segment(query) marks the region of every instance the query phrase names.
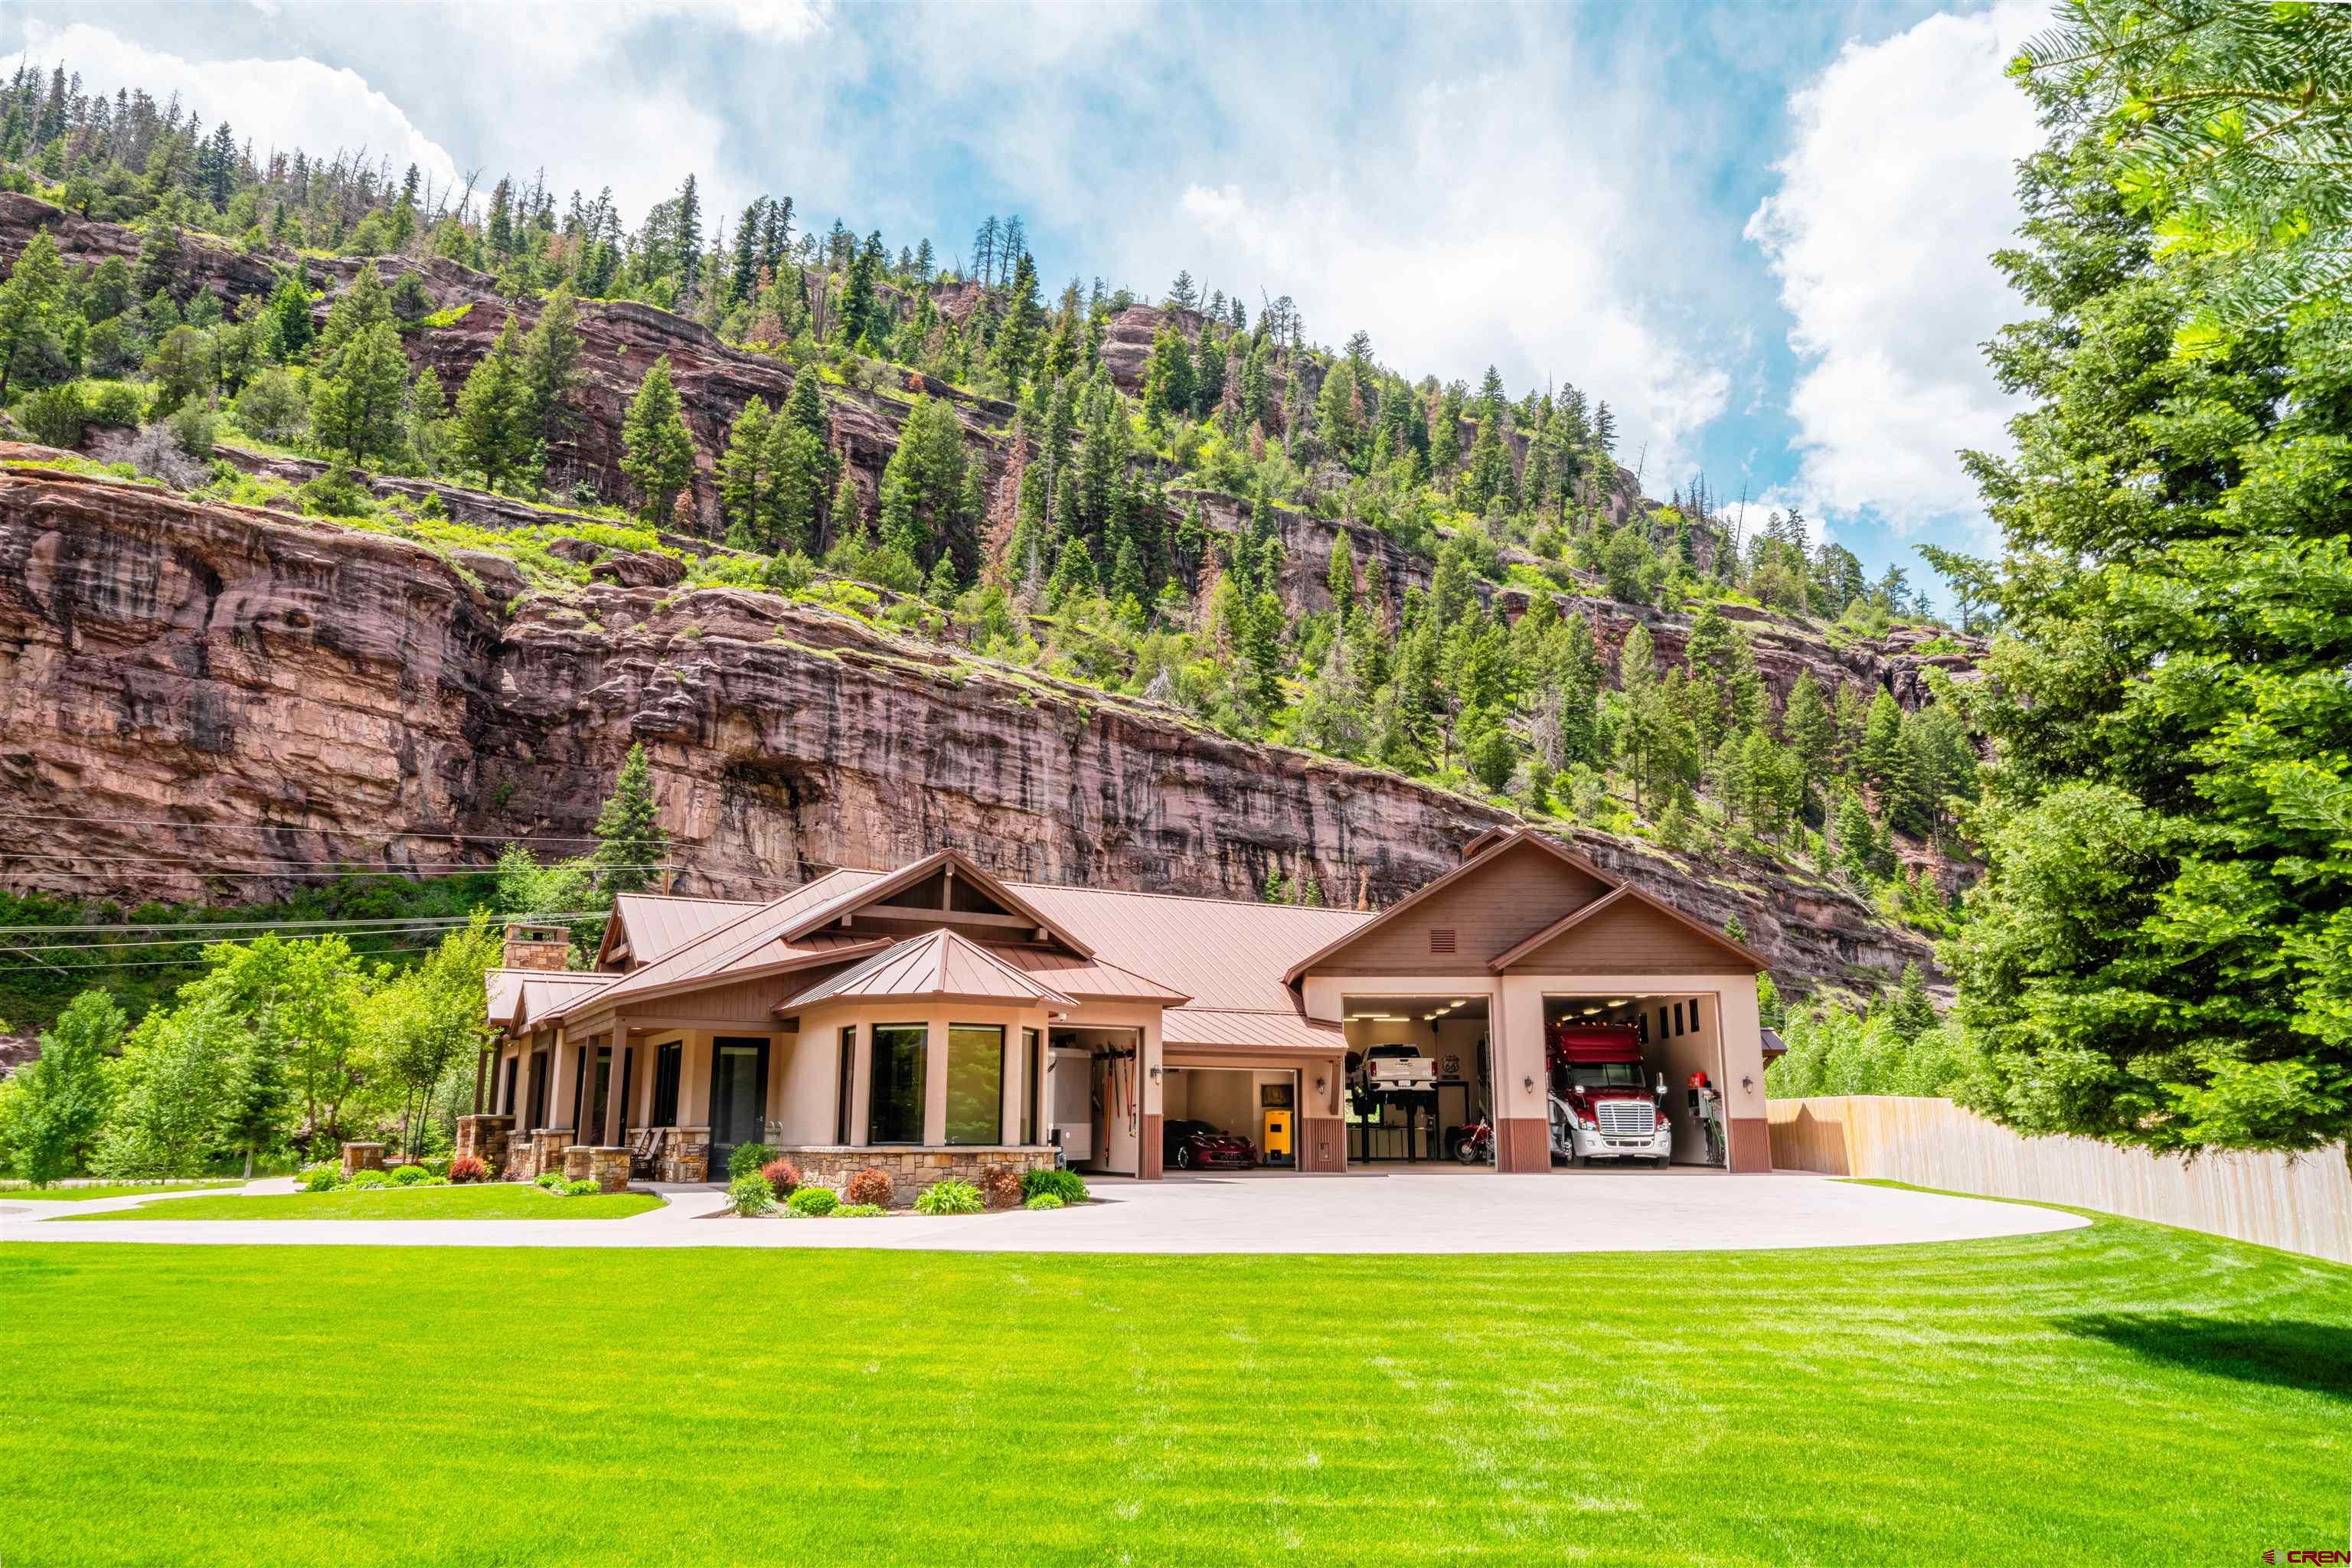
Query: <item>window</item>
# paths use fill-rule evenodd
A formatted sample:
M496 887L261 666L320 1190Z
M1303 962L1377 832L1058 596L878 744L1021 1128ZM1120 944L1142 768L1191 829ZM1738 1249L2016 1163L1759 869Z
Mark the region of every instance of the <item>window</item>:
M921 1142L923 1132L928 1026L922 1024L874 1025L871 1033L868 1141L877 1144Z
M518 1079L522 1059L519 1050L515 1055L505 1059L503 1091L499 1109L501 1114L511 1117L516 1111L518 1090Z
M1696 1032L1700 1027L1699 1002L1694 998L1688 1004L1688 1020L1690 1031Z
M530 1130L535 1131L546 1125L549 1096L548 1068L550 1053L545 1050L532 1052L530 1063L530 1078L528 1102Z
M997 1144L1003 1142L1003 1058L1005 1032L1001 1026L950 1025L948 1035L946 1142L951 1144Z
M584 1045L575 1048L575 1067L571 1125L575 1138L584 1135L588 1061L588 1048Z
M1668 1009L1662 1005L1658 1010L1658 1037L1662 1040L1668 1037L1667 1028L1668 1016Z
M1024 1087L1021 1106L1019 1141L1024 1146L1036 1144L1036 1120L1042 1098L1043 1063L1039 1031L1025 1028L1023 1033Z
M853 1098L856 1032L856 1026L845 1026L839 1030L837 1098L835 1142L846 1146L852 1142Z
M1673 1034L1678 1037L1685 1033L1685 1021L1684 1004L1678 1000L1673 1005Z
M1430 928L1429 932L1429 952L1433 954L1450 954L1456 952L1456 930L1453 928Z
M672 1041L656 1047L652 1113L649 1125L656 1127L677 1126L683 1052L682 1042Z

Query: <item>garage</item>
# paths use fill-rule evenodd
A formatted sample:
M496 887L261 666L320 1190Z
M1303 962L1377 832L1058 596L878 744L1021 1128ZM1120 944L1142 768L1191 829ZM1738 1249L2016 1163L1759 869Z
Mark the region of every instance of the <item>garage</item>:
M1298 1163L1297 1117L1300 1105L1300 1070L1274 1067L1170 1064L1162 1072L1162 1169L1168 1173L1206 1170L1296 1171Z
M1491 1157L1461 1163L1457 1151L1490 1114L1494 1101L1488 998L1480 994L1349 994L1344 1002L1347 1162L1375 1168L1400 1168L1439 1163L1465 1169L1492 1168Z
M1659 1163L1721 1168L1727 1163L1721 1042L1715 1025L1715 994L1545 996L1543 1005L1549 1107L1554 1158L1586 1167L1624 1168ZM1653 1129L1661 1119L1669 1136L1663 1154Z

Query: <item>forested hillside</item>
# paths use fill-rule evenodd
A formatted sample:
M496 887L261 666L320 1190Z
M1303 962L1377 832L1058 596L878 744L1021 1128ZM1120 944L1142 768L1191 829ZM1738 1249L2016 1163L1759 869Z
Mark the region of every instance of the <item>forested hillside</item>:
M227 528L239 507L323 520L430 549L486 610L435 609L463 682L503 683L498 721L572 681L583 707L627 689L610 731L549 712L506 752L470 719L464 760L369 808L387 826L520 837L571 833L629 740L646 740L681 813L707 784L711 820L677 846L699 890L735 891L887 847L887 834L815 818L825 786L769 717L808 710L803 675L748 671L740 642L872 647L912 691L939 673L1066 706L1087 688L1129 724L1169 727L1145 752L1280 777L1410 778L1438 793L1344 786L1363 809L1286 802L1258 828L1219 817L1220 784L1200 779L1199 818L1184 841L1140 824L1141 796L1068 810L1085 840L1024 869L1271 897L1376 903L1443 866L1440 826L1514 813L1655 861L1700 906L1833 929L1788 979L1868 995L1927 951L1888 927L1943 932L1969 864L1958 816L1977 789L1978 745L1949 697L1982 648L1892 571L1877 581L1793 513L1741 533L1704 477L1684 476L1657 502L1622 462L1605 392L1456 382L1384 363L1363 332L1324 346L1288 298L1206 290L1183 274L1150 297L1081 279L1041 280L1018 219L989 219L965 246L810 224L783 194L713 215L691 175L630 228L610 201L507 176L486 191L434 189L411 169L289 152L259 163L230 124L204 124L131 87L98 91L64 68L22 71L1 95L0 401L27 443L4 459L23 485L0 526L25 535L5 560L48 679L76 647L40 590L35 518L100 578L140 552L289 594L288 545ZM226 742L178 731L119 744L87 724L8 784L19 805L71 817L70 769L89 764L125 805L209 767L255 820L278 820ZM88 894L232 903L268 884L210 882L194 853L153 874L105 868L122 835L66 823L40 859L0 858L12 885L61 908ZM929 795L900 810L971 840L1006 829L943 805L1001 765L1000 723L915 766ZM278 852L307 864L382 864L383 847L313 800ZM38 477L66 469L169 492L213 514L119 506ZM399 642L413 607L368 609L340 596L355 637ZM343 563L355 583L388 567L360 551ZM1103 764L1060 763L1082 792Z

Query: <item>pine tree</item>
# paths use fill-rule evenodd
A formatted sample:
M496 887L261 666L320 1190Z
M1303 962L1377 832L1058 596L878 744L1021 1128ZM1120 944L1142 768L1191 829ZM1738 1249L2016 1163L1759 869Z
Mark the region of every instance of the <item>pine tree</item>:
M1047 605L1057 610L1073 598L1090 597L1100 591L1093 557L1084 540L1073 536L1065 541L1047 589Z
M515 318L509 313L489 352L475 365L459 395L451 433L451 458L459 470L481 473L487 488L493 491L535 479L541 466L540 445L528 388L522 375Z
M384 321L364 328L346 344L331 367L322 370L311 397L310 416L313 434L327 451L342 453L352 466L397 456L404 445L405 404L409 387L408 368L396 329Z
M583 343L576 327L577 311L575 299L568 283L558 283L542 304L539 320L522 344L522 373L536 428L542 441L552 442L562 436L566 413L565 405L574 383Z
M765 401L755 397L745 404L732 427L719 468L719 496L729 542L740 548L768 549L774 547L771 532L774 510L773 442L771 414Z
M1908 1043L1916 1041L1937 1026L1937 1015L1927 994L1920 968L1916 961L1906 963L1888 1014L1889 1021L1899 1037Z
M625 414L623 471L636 486L641 497L637 514L659 528L669 521L679 491L689 484L694 475L695 448L671 375L667 355L657 357L648 368Z
M1352 549L1348 535L1342 531L1335 540L1327 570L1327 585L1339 623L1343 627L1354 612L1356 598Z
M659 822L659 815L650 782L649 763L642 743L634 743L615 777L614 788L603 805L593 829L599 846L591 858L602 870L604 886L614 892L634 891L655 880L656 869L667 855L668 837Z
M1025 381L1036 349L1042 318L1034 261L1024 250L1014 258L1007 310L998 328L993 353L998 370L1016 397Z
M21 252L5 285L0 285L0 400L5 400L12 375L59 336L65 326L64 273L53 240L46 230L37 230Z
M811 552L815 548L826 484L826 453L815 437L792 421L788 413L771 420L769 437L770 512L763 526L770 547L780 553L792 551Z

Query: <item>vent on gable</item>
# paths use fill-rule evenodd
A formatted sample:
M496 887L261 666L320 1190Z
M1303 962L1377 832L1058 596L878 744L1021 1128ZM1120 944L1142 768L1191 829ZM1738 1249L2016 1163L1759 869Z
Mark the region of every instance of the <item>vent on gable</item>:
M1433 954L1451 954L1456 952L1456 931L1453 928L1429 928L1429 952Z

